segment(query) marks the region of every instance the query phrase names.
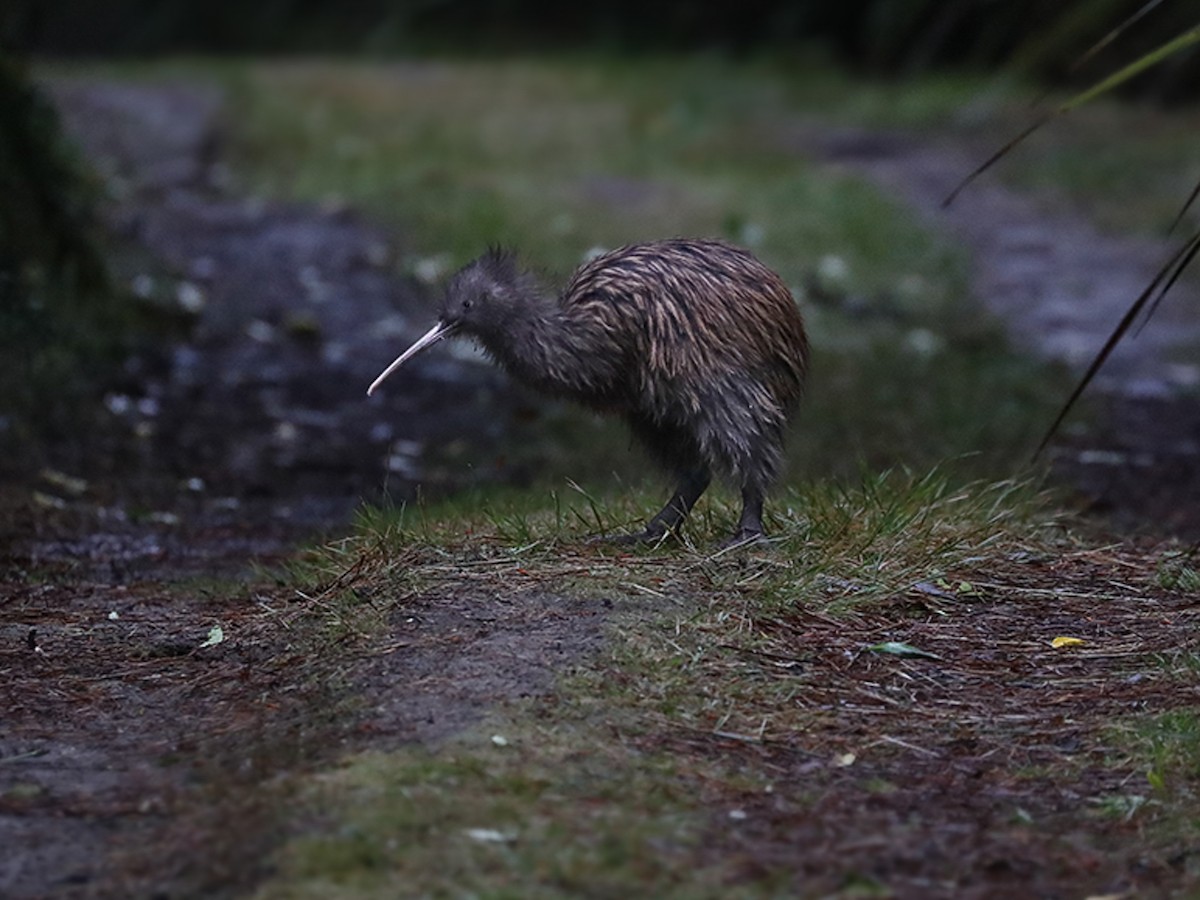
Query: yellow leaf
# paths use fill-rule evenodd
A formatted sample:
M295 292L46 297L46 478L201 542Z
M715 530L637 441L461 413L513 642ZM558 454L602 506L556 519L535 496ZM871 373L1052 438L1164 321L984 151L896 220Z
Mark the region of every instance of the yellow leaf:
M1063 636L1057 636L1051 642L1051 646L1056 649L1059 648L1077 646L1086 643L1086 641L1077 637Z

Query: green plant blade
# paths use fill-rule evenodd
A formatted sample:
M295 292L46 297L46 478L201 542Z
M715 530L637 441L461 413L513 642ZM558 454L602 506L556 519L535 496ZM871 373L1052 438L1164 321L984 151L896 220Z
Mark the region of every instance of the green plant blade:
M1051 121L1111 90L1175 54L1200 41L1200 24L1164 44L1060 104L1052 113L1044 115L1003 146L962 180L950 193L942 203L943 207L949 206L966 187L1035 132Z
M1200 41L1200 25L1158 47L1064 102L1058 108L1058 113L1063 114L1119 86L1144 71L1160 63L1167 58Z

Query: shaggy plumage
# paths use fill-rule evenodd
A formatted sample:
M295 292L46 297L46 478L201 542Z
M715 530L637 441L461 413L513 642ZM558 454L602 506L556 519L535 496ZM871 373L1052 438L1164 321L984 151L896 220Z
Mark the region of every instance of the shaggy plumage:
M804 325L793 298L778 276L745 250L720 241L679 239L626 246L581 266L558 297L543 292L510 254L492 251L461 269L449 283L438 325L387 369L371 389L412 355L441 338L455 333L471 336L516 379L552 395L571 398L593 408L621 415L655 458L678 478L677 492L647 526L641 537L654 540L680 525L715 474L729 479L742 492L743 506L735 542L761 535L763 497L778 474L786 425L801 396L808 356Z

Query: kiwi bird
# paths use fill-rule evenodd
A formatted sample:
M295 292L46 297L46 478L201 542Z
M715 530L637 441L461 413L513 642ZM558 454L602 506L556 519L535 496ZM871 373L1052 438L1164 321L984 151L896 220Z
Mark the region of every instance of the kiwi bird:
M761 537L764 497L779 472L787 423L801 397L809 352L804 324L793 297L779 276L746 250L717 240L675 239L626 246L597 257L577 270L559 296L544 291L512 254L494 249L458 271L449 282L438 322L385 369L367 391L369 395L399 367L426 348L451 335L471 336L513 378L547 394L570 398L596 410L621 415L650 454L678 479L675 492L638 537L652 542L678 529L716 474L741 491L742 509L732 544Z

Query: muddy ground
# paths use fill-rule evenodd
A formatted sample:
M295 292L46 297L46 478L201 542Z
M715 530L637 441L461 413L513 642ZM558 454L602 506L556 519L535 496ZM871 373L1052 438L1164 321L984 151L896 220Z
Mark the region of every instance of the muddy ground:
M4 578L0 582L0 895L7 897L205 896L242 890L261 874L285 773L373 740L436 740L505 698L544 691L555 668L595 645L604 611L540 593L413 597L357 673L321 656L290 628L313 607L269 574L300 542L343 527L361 499L407 498L416 484L461 488L464 456L479 461L467 477L521 479L508 457L488 458L514 417L532 415L527 401L476 360L434 355L396 376L391 389L367 402L360 395L383 361L426 326L429 299L420 285L395 274L396 239L347 210L278 205L231 196L221 172L221 98L185 84L139 87L66 83L54 87L70 128L119 189L109 214L116 230L146 254L145 273L127 272L146 298L191 319L188 338L131 359L124 382L105 396L101 441L54 448L47 472L29 469L0 494ZM1016 885L1036 885L1039 896L1078 896L1077 886L1165 893L1198 864L1182 847L1143 860L1122 856L1120 820L1044 845L1016 827L995 827L988 811L999 791L1037 817L1074 818L1069 798L988 780L997 772L995 754L968 741L945 757L897 756L895 771L822 774L822 832L785 804L753 811L756 828L713 837L744 857L747 875L804 847L794 866L818 879L830 858L859 871L876 861L907 896L1010 896ZM1200 413L1174 391L1194 377L1186 365L1162 366L1160 351L1196 323L1173 322L1167 334L1123 355L1104 386L1113 411L1098 431L1067 436L1057 447L1059 469L1087 503L1123 524L1200 535ZM1002 314L1033 351L1079 361L1096 340L1095 320L1070 305L1084 295L1131 296L1102 285L1138 283L1155 258L1141 243L1104 238L1104 272L1084 250L1100 240L1080 222L1056 219L996 187L963 196L951 221L978 255L980 298ZM944 173L965 171L946 150L888 137L806 136L804 150L868 172L928 212L945 191ZM1079 681L1059 695L1054 728L1021 736L1007 753L1070 753L1072 711L1125 700ZM774 754L771 764L801 780L811 757L788 747L711 746L712 737L663 737L706 752ZM1142 586L1129 596L1129 612L1153 608L1158 623L1194 622L1194 602ZM948 671L977 689L1009 665L979 650ZM1151 711L1197 700L1176 684L1128 689ZM950 803L946 826L917 827L903 811ZM1105 574L1080 563L1059 573L1085 595ZM343 699L354 679L378 692L355 711ZM805 641L839 640L818 624L791 625ZM863 794L867 776L902 786L873 800ZM953 878L983 872L976 893L954 893ZM386 685L403 683L407 704L387 694ZM1086 772L1073 790L1094 793ZM1042 303L1055 284L1075 286ZM1028 678L1058 678L1052 668Z

